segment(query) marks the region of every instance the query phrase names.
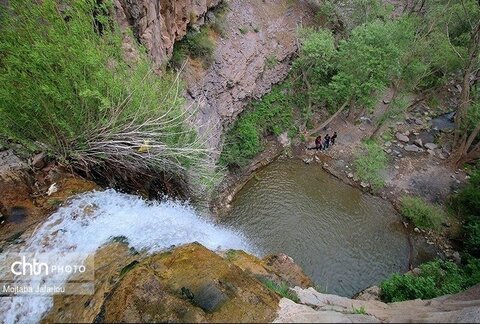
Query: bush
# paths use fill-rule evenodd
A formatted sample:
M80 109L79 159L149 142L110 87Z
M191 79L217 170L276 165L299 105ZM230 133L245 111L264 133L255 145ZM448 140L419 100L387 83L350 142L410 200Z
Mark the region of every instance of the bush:
M381 188L384 184L384 180L382 174L386 167L387 160L387 156L380 145L373 141L367 141L362 144L362 153L358 154L354 162L356 173L359 178L363 181L370 183L370 184L374 190Z
M221 36L224 37L226 36L226 29L228 24L227 17L227 12L229 8L227 1L224 0L219 3L212 11L215 17L214 21L209 24L211 29Z
M480 256L480 219L476 218L471 218L464 226L465 237L464 241L464 245L467 252L475 256Z
M416 227L424 229L438 229L445 218L445 214L443 210L438 206L430 204L421 198L417 197L410 197L406 196L401 199L401 213L415 224Z
M472 175L469 184L458 193L452 200L452 205L459 215L465 219L464 234L464 244L466 252L476 256L480 256L480 170L476 170Z
M187 57L197 58L201 60L205 69L213 63L213 57L215 46L208 33L209 27L204 25L199 31L189 30L183 39L175 43L172 57L169 63L170 67L180 69Z
M466 187L462 189L454 199L454 205L457 209L459 213L468 216L473 216L480 217L480 170L476 170L471 176L469 183Z
M0 36L0 129L8 138L21 143L32 151L45 151L88 175L93 169L105 175L120 174L127 176L136 171L155 170L157 174L165 171L174 175L182 174L199 160L203 159L203 151L195 134L183 125L187 117L182 110L183 100L179 94L182 87L177 78L167 75L161 79L151 72L149 61L141 50L138 62L129 64L122 59L121 36L115 23L106 14L112 9L105 4L97 5L96 1L71 1L60 10L55 0L37 2L19 0L11 2L5 14L0 16L1 31Z
M260 100L252 103L250 108L241 116L227 134L220 159L221 164L229 166L244 166L257 154L263 150L263 136L270 134L278 135L285 131L292 131L294 123L293 118L293 111L290 99L285 92L288 87L288 83L281 86L274 87L271 92L267 94Z
M415 299L429 299L444 295L457 293L466 289L480 282L480 260L476 259L470 259L465 267L461 268L452 262L437 260L425 263L420 266L420 274L416 276L410 273L402 275L397 273L381 283L381 297L384 302L396 302Z

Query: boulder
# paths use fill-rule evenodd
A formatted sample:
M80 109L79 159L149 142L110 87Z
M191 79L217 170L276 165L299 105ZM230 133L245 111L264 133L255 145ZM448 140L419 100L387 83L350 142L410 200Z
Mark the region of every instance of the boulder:
M402 142L408 143L409 141L409 140L408 136L405 135L398 132L397 132L395 136L397 139L398 140Z
M407 151L410 152L417 152L417 153L425 151L423 149L415 145L410 144L412 145L407 145L403 148Z
M434 150L439 146L433 143L427 143L423 146L426 148L430 150Z
M415 124L419 125L423 125L423 121L421 119L417 118L415 118Z
M298 287L294 289L299 299L299 304L284 298L280 301L280 309L274 322L281 323L300 323L304 322L329 323L346 323L405 322L424 322L428 323L441 322L457 323L462 322L480 322L480 283L464 292L440 297L429 300L413 300L388 304L375 300L361 300L320 293L313 288L303 289Z

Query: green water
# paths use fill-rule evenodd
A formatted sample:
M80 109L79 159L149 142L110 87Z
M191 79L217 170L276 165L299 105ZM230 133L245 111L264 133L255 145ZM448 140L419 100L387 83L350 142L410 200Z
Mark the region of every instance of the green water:
M274 162L257 173L255 178L248 182L235 198L229 211L221 217L221 222L241 231L258 249L260 254L264 255L283 252L291 256L314 281L319 288L326 292L349 296L365 288L378 283L394 272L404 272L408 270L409 249L408 234L394 208L386 201L360 191L345 184L323 171L319 165L307 165L300 161L288 160Z

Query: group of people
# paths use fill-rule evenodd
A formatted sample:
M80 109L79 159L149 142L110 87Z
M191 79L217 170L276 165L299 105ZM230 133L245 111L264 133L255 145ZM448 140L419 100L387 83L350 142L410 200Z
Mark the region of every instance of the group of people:
M324 150L328 149L331 145L334 145L337 137L337 133L336 130L332 136L331 136L328 134L327 133L322 142L322 138L320 135L315 138L315 147L307 148L310 150L314 149L317 150Z

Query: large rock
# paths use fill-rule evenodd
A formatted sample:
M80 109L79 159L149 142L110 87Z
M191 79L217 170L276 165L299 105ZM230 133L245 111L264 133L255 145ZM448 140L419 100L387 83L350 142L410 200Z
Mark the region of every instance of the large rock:
M434 150L439 146L433 143L427 143L423 146L426 148L430 150Z
M401 141L402 142L408 143L409 141L409 137L401 133L397 132L395 136L397 140Z
M403 148L407 151L410 152L423 152L424 150L416 145L410 144L412 145L407 145Z
M311 288L307 289L295 288L295 292L300 300L299 304L294 303L290 300L283 298L280 303L280 309L275 322L293 323L298 322L314 322L321 323L328 322L343 323L368 322L372 323L379 322L446 322L456 323L480 321L480 284L462 293L444 296L429 300L415 300L388 304L378 301L366 301L326 294L322 294Z
M94 296L59 296L55 298L53 308L46 318L48 322L265 322L271 322L276 316L280 297L268 289L250 273L241 269L221 256L196 243L185 245L150 257L130 251L126 245L123 249L120 243L115 243L100 250L95 256L95 271L96 287Z

